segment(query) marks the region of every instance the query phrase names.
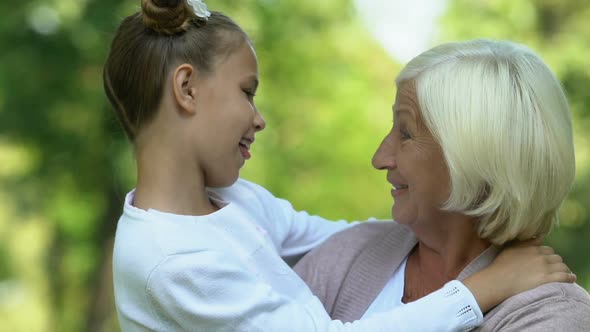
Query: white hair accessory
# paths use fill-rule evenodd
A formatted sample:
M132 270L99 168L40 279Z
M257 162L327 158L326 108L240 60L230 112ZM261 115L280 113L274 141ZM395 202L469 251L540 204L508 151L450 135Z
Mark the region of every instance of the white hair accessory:
M206 22L211 15L211 14L207 9L207 7L205 3L204 3L200 0L187 0L188 4L192 7L196 16L205 20Z

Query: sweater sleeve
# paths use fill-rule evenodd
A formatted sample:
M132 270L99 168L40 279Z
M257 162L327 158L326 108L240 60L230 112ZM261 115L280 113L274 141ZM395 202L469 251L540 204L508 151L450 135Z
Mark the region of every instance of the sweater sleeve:
M464 331L480 323L482 317L477 317L465 307L463 300L468 300L465 290L459 282L453 282L442 289L422 299L395 310L350 323L344 323L330 319L318 299L305 292L295 299L281 295L260 279L235 257L212 251L203 251L169 256L155 268L148 280L146 287L152 315L157 316L159 325L148 328L157 331L271 331L294 332L307 331L311 332L364 331Z

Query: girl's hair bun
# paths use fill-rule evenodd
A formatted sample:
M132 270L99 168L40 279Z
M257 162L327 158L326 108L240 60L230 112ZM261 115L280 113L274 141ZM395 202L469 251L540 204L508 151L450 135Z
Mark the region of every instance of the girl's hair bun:
M145 26L159 33L173 35L182 32L187 31L195 14L188 7L186 0L141 0L141 4L143 20Z

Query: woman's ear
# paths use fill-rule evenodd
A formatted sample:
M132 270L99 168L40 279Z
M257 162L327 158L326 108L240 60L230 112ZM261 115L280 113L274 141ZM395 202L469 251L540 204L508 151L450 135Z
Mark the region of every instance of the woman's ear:
M177 104L182 112L186 112L186 114L194 114L196 111L197 98L196 97L197 93L196 84L195 86L197 73L193 66L185 63L176 68L173 75L173 93Z

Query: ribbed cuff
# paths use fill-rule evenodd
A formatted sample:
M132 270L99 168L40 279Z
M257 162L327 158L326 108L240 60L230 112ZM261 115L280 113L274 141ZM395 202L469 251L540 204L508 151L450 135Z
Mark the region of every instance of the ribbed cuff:
M449 282L440 290L448 305L453 307L455 312L453 319L457 319L457 326L463 327L458 331L468 331L481 325L483 321L483 314L477 303L476 299L466 286L459 281L455 280Z

